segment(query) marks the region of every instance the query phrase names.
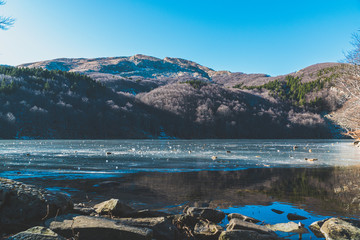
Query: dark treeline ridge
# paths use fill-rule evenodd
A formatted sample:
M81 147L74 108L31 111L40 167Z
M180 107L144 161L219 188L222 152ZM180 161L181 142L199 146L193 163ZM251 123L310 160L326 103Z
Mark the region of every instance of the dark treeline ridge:
M191 80L181 83L172 83L135 96L124 92L117 92L110 87L83 74L53 70L49 71L39 68L20 68L0 66L0 137L9 139L18 138L101 138L155 138L162 137L191 138L327 138L332 137L329 125L319 113L302 107L307 92L324 88L324 80L313 83L301 83L300 79L289 77L285 82L275 81L256 88L259 89L268 89L281 100L291 100L294 104L290 105L283 101L270 101L260 96L242 91L229 89L211 82L205 82L197 80Z

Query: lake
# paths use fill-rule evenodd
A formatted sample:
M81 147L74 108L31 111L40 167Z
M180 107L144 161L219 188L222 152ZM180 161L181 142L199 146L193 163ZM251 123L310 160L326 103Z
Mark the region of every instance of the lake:
M360 217L360 150L352 145L352 140L30 140L26 141L14 140L0 140L0 176L44 187L50 190L64 192L72 196L75 202L89 201L94 203L113 198L118 198L136 208L141 209L148 208L171 212L178 212L186 205L215 207L227 212L237 212L263 220L267 223L287 222L286 213L296 213L309 218L301 222L307 226L317 220L332 216ZM315 239L315 235L308 233L303 239ZM297 235L285 235L290 239L298 239ZM273 209L284 211L284 215L275 213ZM306 161L306 159L319 159L315 161Z

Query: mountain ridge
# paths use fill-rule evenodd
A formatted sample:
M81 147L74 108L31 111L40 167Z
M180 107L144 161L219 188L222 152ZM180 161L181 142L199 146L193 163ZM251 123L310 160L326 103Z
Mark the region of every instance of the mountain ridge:
M125 62L130 62L140 66L145 71L152 67L155 68L154 64L144 65L144 60L149 62L162 63L162 67L160 63L157 67L162 70L170 66L165 63L170 63L178 66L178 69L168 68L171 70L178 70L178 72L183 72L180 70L185 70L188 72L195 71L196 68L207 73L209 77L228 76L234 75L238 77L249 76L250 79L261 78L277 78L291 74L297 74L303 72L316 70L341 64L339 63L334 63L330 62L313 64L298 71L276 76L271 76L265 73L255 73L233 72L226 70L221 70L217 71L208 67L204 66L193 61L180 58L166 57L162 59L141 54L137 54L132 56L110 57L86 58L60 58L49 60L21 64L16 67L42 68L49 70L57 70L74 72L85 73L91 75L95 72L99 73L119 75L120 76L125 76L124 72L126 73L129 71L122 71L115 72L110 69L103 69L104 66L110 66L116 68L116 65ZM157 75L150 76L148 75L142 76L135 73L133 77L153 78L162 77L161 72ZM187 77L202 78L201 75L191 75ZM169 76L168 77L181 78L181 74ZM121 70L121 66L117 67Z

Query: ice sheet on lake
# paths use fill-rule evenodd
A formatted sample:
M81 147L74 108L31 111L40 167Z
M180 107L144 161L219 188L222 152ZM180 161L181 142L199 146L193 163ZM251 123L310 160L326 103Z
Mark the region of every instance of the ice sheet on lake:
M8 172L19 172L24 171L36 173L40 171L54 174L79 172L91 175L97 173L119 174L143 171L169 171L173 172L180 171L221 170L228 171L246 168L267 167L316 167L356 165L360 163L360 152L358 148L353 147L351 140L33 140L23 141L19 140L0 140L0 176L4 176ZM305 159L319 159L316 161L306 161Z

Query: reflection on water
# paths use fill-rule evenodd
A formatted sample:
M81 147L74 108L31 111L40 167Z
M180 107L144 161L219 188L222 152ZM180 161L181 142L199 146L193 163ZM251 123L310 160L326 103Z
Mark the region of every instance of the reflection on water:
M301 234L301 239L298 233L286 233L278 231L277 234L281 237L294 240L317 239L317 237L309 230L308 226L314 222L325 219L331 216L318 215L314 213L306 211L296 206L289 204L278 202L274 202L269 205L256 205L236 206L227 208L222 210L226 213L240 213L247 216L250 216L257 219L261 219L264 223L269 224L285 223L289 222L287 215L289 213L294 213L307 218L308 219L301 220L301 223L308 229L308 233ZM274 209L279 210L281 209L284 213L276 213L273 211ZM228 223L227 218L223 223L224 227Z
M335 215L355 217L360 215L360 167L301 168L257 168L234 171L211 171L167 173L155 172L127 174L121 177L90 179L54 179L50 182L47 177L22 179L22 181L39 185L50 188L61 187L79 190L68 192L77 201L86 201L90 199L96 202L113 197L121 199L134 205L143 205L154 208L165 208L171 205L182 205L187 204L199 206L207 206L223 208L248 205L269 205L275 202L286 202L302 208L307 211L322 215Z

